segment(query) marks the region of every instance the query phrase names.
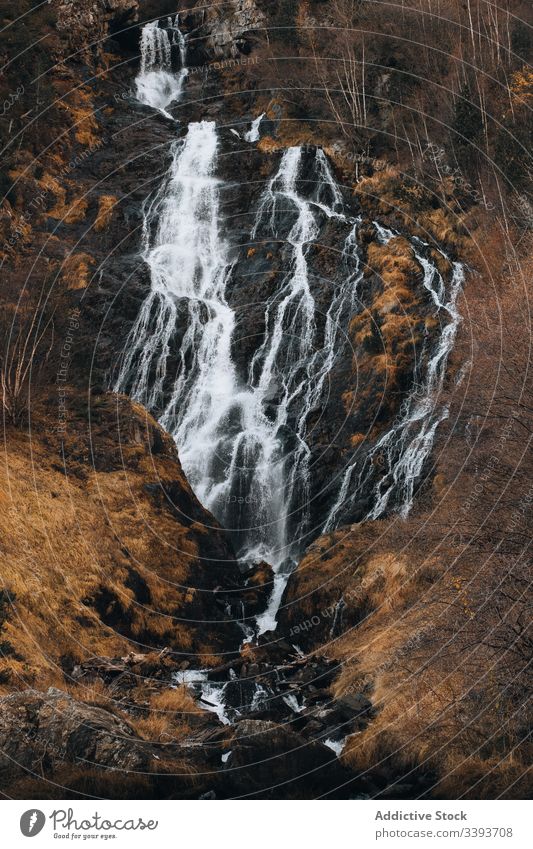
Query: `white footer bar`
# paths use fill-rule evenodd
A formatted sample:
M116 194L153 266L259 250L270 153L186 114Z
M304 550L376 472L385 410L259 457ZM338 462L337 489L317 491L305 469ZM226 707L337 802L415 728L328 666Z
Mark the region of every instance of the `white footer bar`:
M12 847L26 846L43 847L75 844L120 847L197 847L214 846L218 849L235 849L236 845L246 845L253 849L320 849L367 849L371 846L431 849L441 847L501 847L505 849L525 849L533 846L530 803L523 801L430 802L426 801L269 801L59 801L39 800L31 802L5 801L0 803L2 845Z

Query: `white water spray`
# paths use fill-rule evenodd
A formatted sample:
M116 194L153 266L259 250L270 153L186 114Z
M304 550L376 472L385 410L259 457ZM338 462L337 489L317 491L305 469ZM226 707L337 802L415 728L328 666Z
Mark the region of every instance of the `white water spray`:
M443 279L437 268L415 250L415 256L424 271L423 285L429 293L443 325L435 350L428 360L420 382L416 381L402 409L401 413L368 453L360 469L358 459L349 465L344 474L338 495L323 527L323 533L334 529L341 519L344 512L369 483L375 473L376 461L379 457L380 475L374 486L373 504L365 519L378 519L391 507L405 519L412 508L415 488L432 449L437 428L448 415L447 407L437 405L445 377L448 358L454 344L460 319L456 304L464 279L463 267L458 263L453 263L453 272L448 294ZM381 242L387 243L395 233L375 224Z
M140 46L141 54L141 64L140 71L135 81L136 87L136 96L139 101L160 111L167 117L172 118L166 107L177 101L181 96L184 82L188 72L186 66L186 40L178 25L178 16L173 20L168 18L168 29L162 28L157 20L144 26L142 30ZM172 73L172 45L177 45L179 50L181 67L177 73ZM172 41L169 35L169 31L172 36Z
M249 131L245 133L244 138L248 143L254 143L259 140L260 136L260 131L259 129L261 122L265 116L265 113L261 113L257 118L252 121L251 127Z
M290 572L299 554L309 518L309 449L306 443L306 420L311 409L319 403L324 382L336 356L335 342L346 286L335 292L326 321L324 343L319 349L316 344L316 312L306 255L325 216L344 220L340 195L322 150L315 153L316 176L310 200L297 191L303 155L301 148L291 148L283 155L278 172L265 189L259 207L252 237L262 228L278 236L277 216L288 209L292 222L286 237L288 270L265 306L265 336L251 361L246 384L239 380L230 352L236 318L225 297L230 268L227 247L219 232L220 185L214 176L217 150L217 135L214 123L191 124L185 141L174 143L169 177L145 212L143 257L150 268L151 288L131 332L115 390L126 389L159 415L160 422L174 435L179 448L182 465L199 499L234 534L240 559L251 561L267 560L277 571L269 605L259 622L260 632L276 626L276 613ZM287 431L292 431L293 449L288 452L284 443ZM351 251L355 245L355 227L348 239Z

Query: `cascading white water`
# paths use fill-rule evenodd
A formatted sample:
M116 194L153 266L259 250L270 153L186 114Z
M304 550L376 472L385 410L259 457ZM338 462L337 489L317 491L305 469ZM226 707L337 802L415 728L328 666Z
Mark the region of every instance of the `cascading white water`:
M178 26L178 16L173 20L168 18L168 29L162 28L157 20L142 27L140 48L141 52L141 64L140 71L135 80L137 97L139 101L160 111L167 117L172 118L166 108L172 103L177 101L181 96L184 82L188 72L186 66L186 41ZM177 74L172 72L172 44L178 45L181 66ZM168 32L172 32L172 42L169 36Z
M245 133L244 138L248 143L254 143L258 141L260 137L260 131L259 129L261 122L265 116L265 113L261 113L257 118L252 121L251 127L249 131Z
M334 293L326 320L323 343L317 346L317 313L307 258L308 249L318 237L324 217L344 220L341 195L321 149L315 151L315 181L309 198L298 191L298 182L301 177L303 149L295 146L284 153L277 173L271 180L261 199L251 238L270 235L285 242L288 252L289 269L265 307L265 339L250 362L248 381L259 403L263 404L270 387L276 385L276 404L273 428L279 442L290 423L294 445L290 452L286 451L283 462L285 531L293 542L287 551L289 558L298 556L309 527L310 451L306 441L308 414L319 404L325 380L338 354L335 346L339 315L343 308L346 290L342 285ZM285 564L276 571L273 591L267 609L258 619L258 633L275 629L277 612L291 571L294 564ZM284 239L278 223L281 214L292 214L294 221ZM354 296L355 287L351 287L350 296Z
M185 68L187 63L186 59L187 57L187 46L186 39L179 26L179 13L173 18L169 16L167 19L167 28L172 34L172 43L178 46L180 57L181 68Z
M275 615L292 566L299 552L308 517L309 451L305 438L307 413L320 401L323 384L335 357L335 341L346 285L335 294L326 321L324 344L317 351L315 306L305 252L320 231L319 219L325 216L343 219L340 194L322 151L316 151L317 184L309 201L296 190L302 161L302 149L293 147L284 153L277 175L269 182L260 203L252 237L262 225L278 236L277 214L288 209L293 220L286 238L288 271L265 307L265 337L250 363L247 384L241 384L230 354L235 318L225 294L230 269L225 244L219 233L219 185L214 176L217 147L216 129L214 123L191 124L185 141L174 143L169 177L145 213L143 256L151 272L151 290L132 329L115 388L119 391L129 387L130 393L159 414L159 420L175 437L185 472L201 502L235 535L242 560L268 560L277 572L269 606L258 625L260 631L275 627ZM184 327L172 373L168 370L180 313ZM296 446L290 453L284 448L283 436L292 415ZM274 417L265 411L275 384L277 393ZM352 251L356 245L355 226L346 242ZM289 321L294 333L287 338L286 328Z
M385 458L385 474L378 483L375 492L376 498L374 506L368 515L369 519L376 519L385 512L393 495L397 498L396 510L405 518L410 511L413 503L414 489L432 448L437 427L449 415L446 407L437 407L445 376L448 357L453 347L460 318L456 306L457 298L463 284L463 270L460 264L454 262L452 279L448 298L441 301L439 296L444 297L445 286L438 271L417 254L417 258L424 268L424 284L434 299L439 312L447 313L449 318L442 332L435 351L429 360L422 389L415 387L409 398L406 412L402 420L376 443L372 453L380 452Z
M264 335L243 378L231 358L237 318L229 302L232 269L228 245L222 235L220 216L222 183L216 178L218 139L214 122L190 123L185 139L172 143L170 168L166 180L144 210L142 256L150 271L151 287L128 338L114 391L128 391L154 412L176 440L183 468L199 499L233 535L239 557L246 561L267 560L274 568L274 584L266 610L257 619L256 633L246 625L244 603L238 618L247 641L276 628L278 611L289 576L312 530L330 531L345 519L362 489L371 493L372 506L365 518L376 519L392 508L406 517L413 502L414 490L433 445L435 431L448 412L437 406L459 321L456 303L463 279L462 267L455 263L449 290L436 267L426 257L426 245L415 238L410 242L423 273L423 284L441 320L441 333L431 350L423 349L414 387L391 427L363 457L354 459L337 483L338 491L322 529L310 529L311 458L308 428L312 415L324 401L326 381L347 348L343 330L358 309L359 285L363 278L359 251L361 219L345 215L342 195L322 150L287 149L261 197L251 238L278 242L284 270L264 306ZM186 41L174 17L163 28L157 22L142 28L141 69L136 81L138 99L170 117L167 107L181 96L186 70ZM275 685L251 684L241 706L227 693L236 672L230 670L229 681L210 681L208 669L177 672L174 683L189 685L204 708L213 712L224 725L266 706L279 695ZM325 315L321 316L314 295L316 283L310 265L311 250L328 220L343 233L341 260ZM333 639L342 627L343 597L335 607L329 638ZM307 709L290 690L281 698L296 715ZM332 735L323 741L339 756L347 739ZM262 115L255 119L245 139L252 143L258 140ZM396 234L375 222L378 240L384 245ZM172 74L172 47L179 48L181 71ZM379 475L374 474L378 456L383 462ZM235 614L228 602L226 615Z
M361 468L357 459L345 471L337 497L323 527L323 533L331 530L337 525L344 512L373 477L377 458L380 458L380 475L374 486L374 504L367 514L366 519L379 519L390 506L404 518L409 514L413 503L415 486L432 449L437 428L448 415L447 407L438 407L438 401L444 382L448 357L453 347L460 319L456 304L464 279L463 266L457 262L453 264L453 272L448 294L443 279L437 268L415 249L415 256L424 272L423 285L431 296L443 325L442 331L433 354L429 357L421 383L415 381L413 388L391 428L384 433L368 453ZM375 223L380 241L385 244L396 234Z
M257 388L259 395L264 394L273 383L279 383L275 425L276 432L280 434L292 416L296 447L286 459L286 510L300 516L299 521L293 524L293 536L298 545L307 528L309 487L309 449L305 439L308 414L320 400L324 381L335 355L331 320L326 329L326 338L320 350L316 345L316 305L311 289L311 282L307 259L307 250L320 233L321 216L342 218L342 200L322 150L315 151L317 180L312 197L308 200L299 193L297 187L302 161L302 148L294 147L284 152L278 172L270 182L261 200L251 238L256 238L260 229L263 236L283 237L276 220L280 212L292 211L295 220L285 239L289 250L289 270L265 307L266 337L252 359L249 372L249 383ZM332 319L335 312L335 296L332 302Z
M177 439L183 466L200 499L210 507L214 483L213 467L217 458L216 450L220 438L224 438L223 422L232 405L237 381L230 354L230 345L235 316L224 299L228 265L225 245L219 233L219 185L214 173L217 150L217 136L214 122L190 124L185 141L173 143L172 162L168 179L145 214L143 257L150 268L151 290L132 329L116 386L120 389L130 382L130 392L150 408L160 410L160 421ZM178 353L177 371L167 375L172 340L176 332L179 308L185 311L185 327Z
M213 175L218 145L214 123L191 124L185 142L175 144L169 178L146 212L144 258L151 272L151 290L132 329L116 386L117 391L129 386L131 394L152 409L159 409L159 421L173 434L179 447L182 465L199 499L221 520L229 520L238 497L253 505L258 527L242 530L242 558L269 557L270 562L279 563L286 555L283 491L283 455L271 422L265 417L261 405L261 391L240 385L231 357L231 341L235 318L224 297L228 272L227 250L219 232L219 184ZM183 332L173 373L169 375L168 364L180 310L185 311ZM248 490L243 497L234 494L246 485Z

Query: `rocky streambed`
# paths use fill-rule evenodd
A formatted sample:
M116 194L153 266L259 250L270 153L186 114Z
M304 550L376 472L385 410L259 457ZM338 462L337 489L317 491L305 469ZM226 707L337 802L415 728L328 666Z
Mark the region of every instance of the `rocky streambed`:
M96 658L72 670L71 678L79 685L104 687L110 702L105 708L80 702L57 687L44 692L24 691L1 699L0 743L4 752L2 770L10 770L13 780L45 761L49 772L89 762L96 769L119 771L126 781L147 770L156 786L178 758L185 761L189 770L203 774L197 784L187 792L194 798L276 798L281 788L288 798L308 798L323 795L368 795L381 789L370 778L356 776L338 760L345 738L365 727L373 713L370 701L362 694L347 695L337 701L331 698L329 688L337 668L325 658L291 657L291 646L278 644L272 658L267 648L258 648L253 659L238 658L224 666L202 671L178 668L170 653L149 656L133 655L123 658ZM137 721L151 712L134 694L140 682L153 693L184 684L194 694L201 711L187 716L189 732L176 738L170 731L159 742L143 740L134 730Z

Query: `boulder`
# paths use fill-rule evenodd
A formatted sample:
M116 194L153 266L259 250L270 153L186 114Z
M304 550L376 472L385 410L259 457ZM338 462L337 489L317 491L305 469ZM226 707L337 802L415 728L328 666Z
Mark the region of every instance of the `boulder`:
M347 720L353 716L368 716L373 710L371 701L362 693L345 694L335 702L337 709Z
M56 688L50 688L45 692L28 689L0 698L0 773L3 781L16 778L25 773L52 773L66 763L81 764L91 768L98 767L126 772L147 770L150 754L147 747L127 722L109 710L79 702L66 693Z
M247 617L260 615L266 609L273 587L274 574L271 566L264 561L254 565L251 571L245 575L245 586L242 596Z
M233 735L228 744L231 754L223 770L223 782L216 795L223 793L227 798L246 797L265 799L283 798L288 799L315 798L325 793L334 794L338 788L344 785L342 793L346 794L346 784L355 779L354 775L344 768L331 750L319 742L306 740L292 728L290 723L282 725L270 721L246 719L235 724Z

